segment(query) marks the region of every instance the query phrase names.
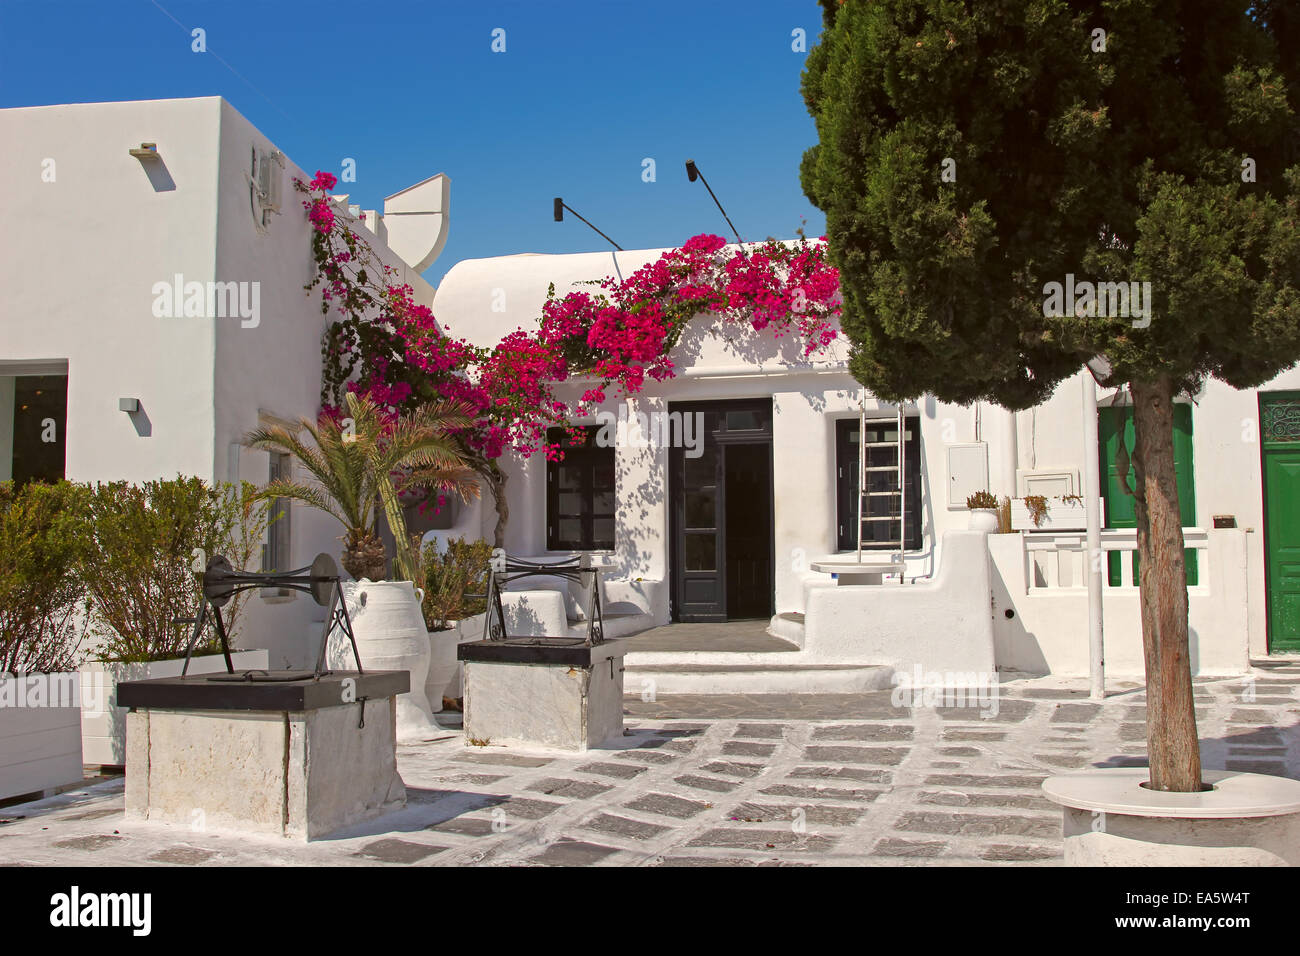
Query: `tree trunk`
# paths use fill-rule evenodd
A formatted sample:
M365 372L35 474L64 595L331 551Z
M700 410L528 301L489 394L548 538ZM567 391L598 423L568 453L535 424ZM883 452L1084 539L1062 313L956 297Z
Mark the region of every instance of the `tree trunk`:
M505 549L505 538L509 515L509 508L506 493L506 486L508 477L497 468L493 467L491 477L491 488L497 520L494 532L494 548Z
M1162 378L1154 383L1131 383L1134 406L1135 443L1132 455L1138 552L1140 567L1140 599L1147 692L1147 734L1152 790L1194 792L1201 790L1201 763L1193 700L1188 633L1188 603L1184 549L1173 448L1174 416L1172 381Z

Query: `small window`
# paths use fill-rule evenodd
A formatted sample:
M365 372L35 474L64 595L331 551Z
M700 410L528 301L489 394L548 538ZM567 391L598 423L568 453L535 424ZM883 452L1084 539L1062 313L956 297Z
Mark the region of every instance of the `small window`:
M862 548L874 550L900 550L897 421L868 421L866 427L867 494L862 497ZM857 525L859 513L860 419L843 419L836 423L837 474L837 546L841 551L856 550L858 546ZM921 546L921 503L919 416L905 418L904 452L905 522L906 532L902 550L918 550Z
M267 512L269 524L267 531L267 542L264 546L262 568L264 572L283 572L291 569L290 559L290 514L289 499L277 498L272 500ZM270 458L269 479L273 481L279 479L290 480L291 476L290 456L285 453L271 453Z
M67 375L17 375L0 377L0 481L12 479L17 486L33 481L52 483L65 477L65 440L67 397Z
M550 461L547 465L547 550L612 550L614 546L615 502L615 448L597 446L598 425L579 430L577 438L562 428L549 429L547 441L561 446L564 456L563 461Z

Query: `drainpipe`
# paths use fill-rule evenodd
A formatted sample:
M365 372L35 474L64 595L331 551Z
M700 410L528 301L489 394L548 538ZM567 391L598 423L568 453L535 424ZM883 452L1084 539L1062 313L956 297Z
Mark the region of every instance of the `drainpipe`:
M1101 701L1105 696L1104 674L1103 599L1101 572L1100 509L1100 483L1098 449L1098 419L1096 385L1091 373L1086 371L1081 376L1083 392L1084 487L1087 546L1085 556L1085 572L1087 576L1090 668L1090 698Z

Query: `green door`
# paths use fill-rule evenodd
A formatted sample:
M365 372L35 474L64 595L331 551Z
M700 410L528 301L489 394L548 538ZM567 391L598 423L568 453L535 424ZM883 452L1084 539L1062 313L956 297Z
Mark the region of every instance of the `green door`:
M1134 426L1132 408L1108 406L1099 409L1099 432L1100 474L1106 476L1101 490L1105 508L1106 526L1110 528L1134 528L1136 524L1134 498L1123 490L1116 472L1115 461L1121 426L1126 446L1131 452L1134 444ZM1184 527L1195 526L1195 501L1192 440L1192 409L1188 403L1176 403L1174 409L1174 452L1181 521ZM1112 552L1108 557L1108 576L1110 586L1120 586L1122 553ZM1185 556L1188 586L1197 585L1198 571L1195 549L1187 549ZM1137 552L1131 552L1132 578L1135 583L1139 580ZM1128 478L1131 488L1135 480L1131 467Z
M1261 418L1266 582L1268 618L1268 643L1270 652L1300 652L1300 392L1277 392L1259 394Z

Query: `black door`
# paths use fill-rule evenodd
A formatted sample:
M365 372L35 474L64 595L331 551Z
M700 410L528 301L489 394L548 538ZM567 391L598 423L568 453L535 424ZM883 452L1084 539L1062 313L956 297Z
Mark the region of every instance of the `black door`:
M671 534L670 558L674 620L685 621L723 621L737 618L770 617L773 606L771 400L670 404L675 426L672 435L694 435L698 447L686 449L676 440L670 450ZM679 426L684 416L694 416L694 427L683 431Z

